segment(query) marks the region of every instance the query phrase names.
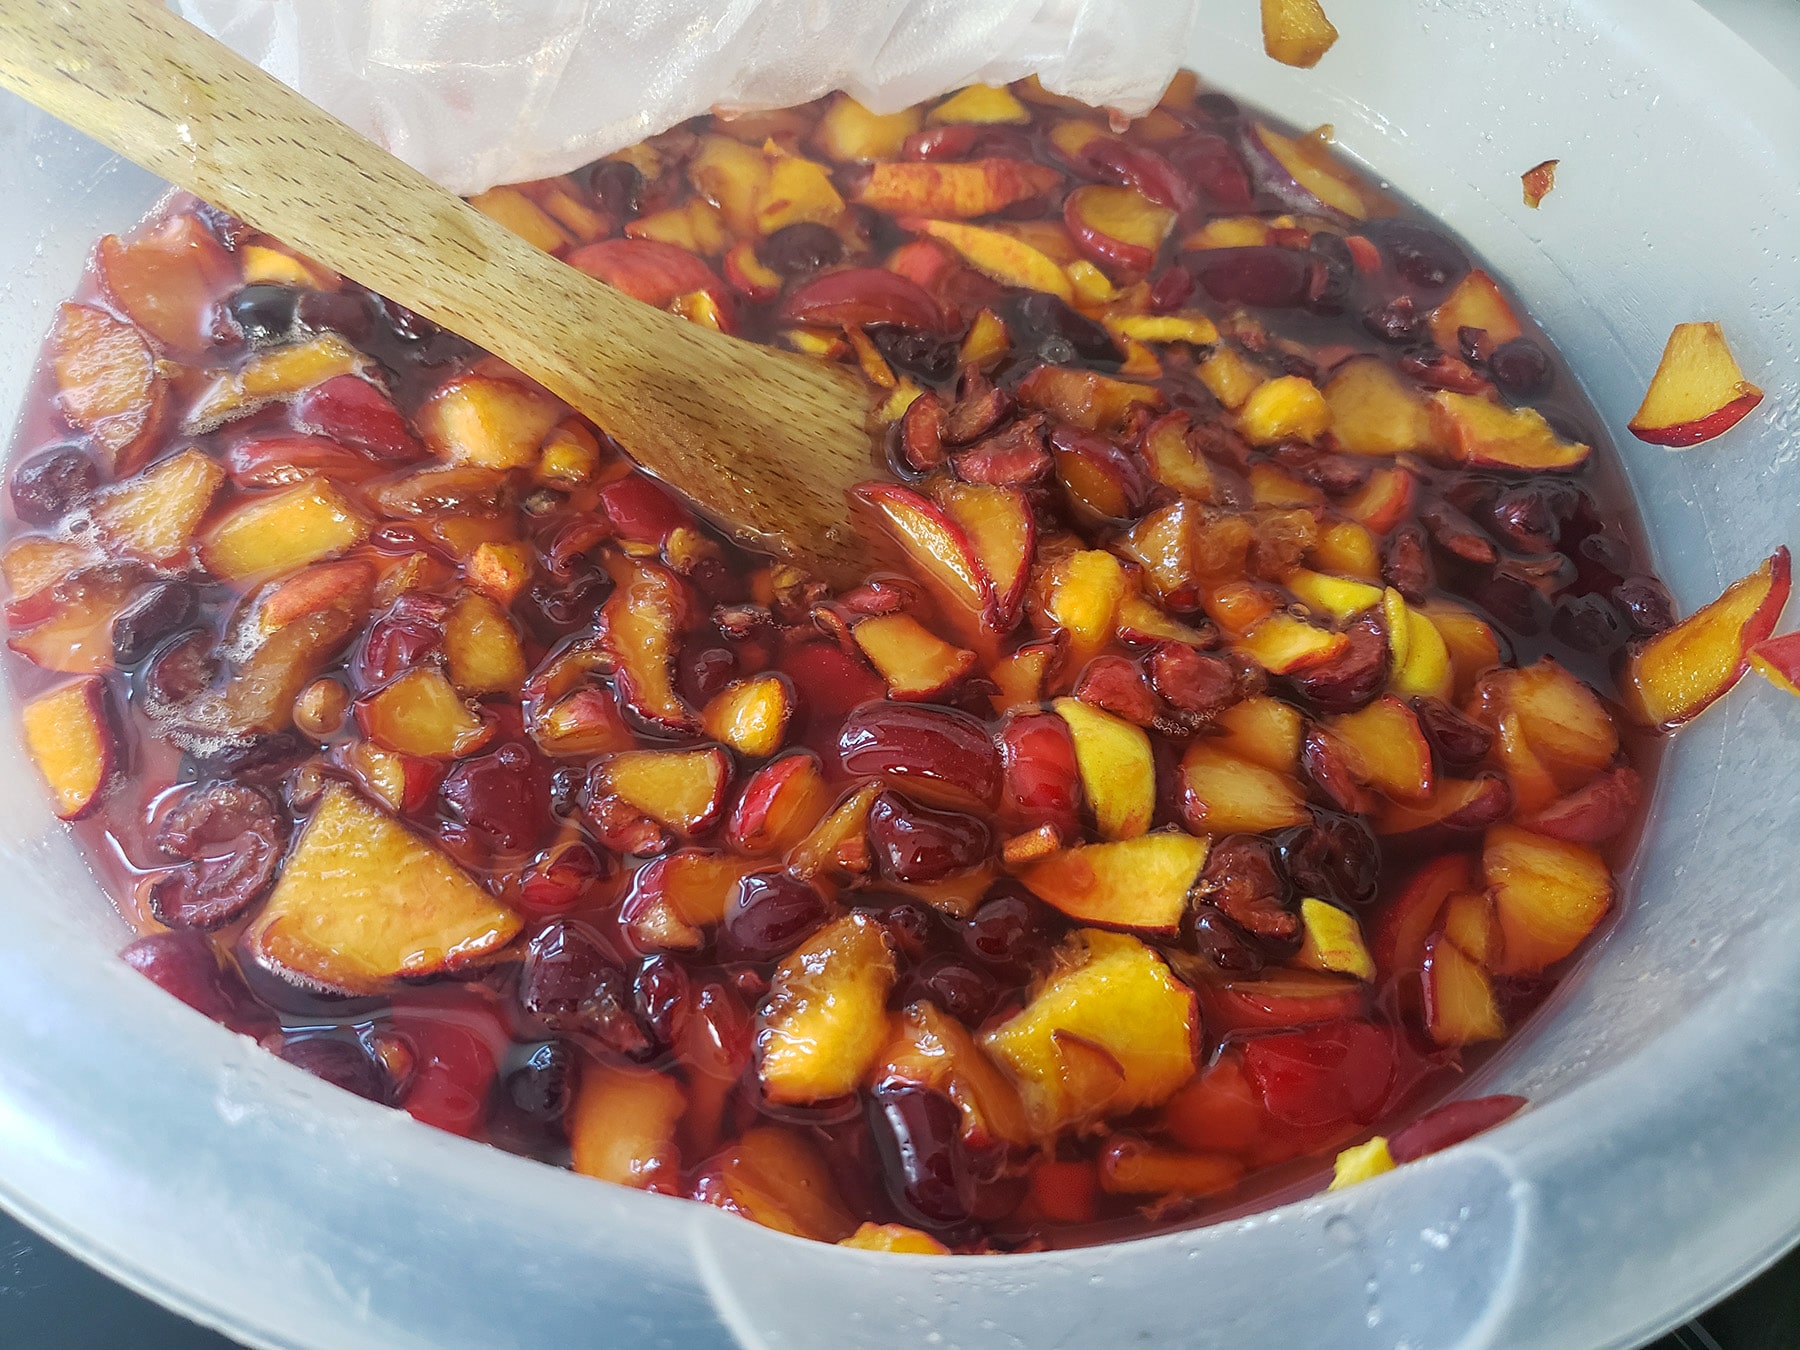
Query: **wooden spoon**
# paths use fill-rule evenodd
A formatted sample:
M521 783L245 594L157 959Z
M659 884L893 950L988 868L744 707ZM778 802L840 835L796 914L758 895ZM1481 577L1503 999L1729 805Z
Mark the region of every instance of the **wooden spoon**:
M632 299L524 242L152 0L0 0L0 84L141 166L505 359L603 427L644 467L686 495L742 543L793 559L841 585L868 571L868 550L851 526L850 487L876 474L868 387L848 370L725 336Z

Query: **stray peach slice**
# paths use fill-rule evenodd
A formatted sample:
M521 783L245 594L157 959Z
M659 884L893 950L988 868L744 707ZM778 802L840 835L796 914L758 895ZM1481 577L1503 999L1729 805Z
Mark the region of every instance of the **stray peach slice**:
M1533 209L1539 208L1544 198L1555 188L1555 171L1560 163L1560 159L1547 159L1524 172L1521 176L1522 193L1524 204Z
M504 609L480 592L469 592L456 602L444 620L443 647L450 682L465 696L501 693L518 695L527 676L526 658L518 631Z
M116 548L161 566L174 565L186 555L198 526L226 474L218 462L198 450L189 449L162 460L132 478L104 492L94 506L94 522L104 538Z
M1681 323L1674 327L1642 403L1628 425L1634 436L1645 442L1676 448L1688 448L1721 435L1761 402L1764 392L1746 379L1717 322Z
M1721 596L1672 628L1647 640L1630 654L1621 683L1623 704L1634 719L1648 726L1670 728L1690 720L1733 687L1749 665L1749 652L1771 635L1790 592L1790 555L1782 546L1753 573L1729 586Z
M1433 339L1442 351L1454 355L1463 351L1463 330L1473 330L1481 335L1476 344L1482 356L1523 334L1516 314L1498 284L1484 271L1476 269L1466 274L1441 304L1431 313L1430 326Z
M818 1102L855 1092L876 1062L887 1039L885 1006L897 972L881 923L859 910L835 920L799 946L779 966L761 1013L762 1030L758 1038L758 1066L766 1097L781 1104Z
M308 989L345 994L373 994L386 990L396 978L463 970L492 960L517 934L521 922L435 847L340 783L329 786L285 863L273 891L243 939L248 952L268 969Z
M1339 33L1326 16L1318 0L1261 0L1261 18L1264 48L1267 55L1285 65L1301 68L1312 68L1337 40Z
M52 793L58 818L75 821L92 810L119 767L119 749L108 708L105 683L99 676L89 676L30 699L22 710L21 719L27 751Z
M1375 979L1376 969L1355 917L1345 910L1321 900L1308 897L1301 901L1300 911L1303 935L1302 946L1294 958L1296 965L1326 973L1345 974L1366 982Z
M860 163L897 159L907 137L919 129L921 115L916 107L889 114L875 114L848 94L837 93L821 117L812 134L813 144L830 158L840 163Z
M1071 238L1094 262L1130 273L1148 273L1176 220L1176 212L1154 202L1133 188L1090 185L1075 189L1064 201L1063 220ZM1216 329L1212 338L1199 339L1203 344L1216 340Z
M700 833L716 821L723 808L731 767L726 753L717 746L686 750L636 750L619 753L604 762L594 777L595 793L612 793L628 805L685 836Z
M866 1220L850 1237L840 1240L837 1245L856 1249L904 1254L929 1255L949 1255L949 1249L936 1239L918 1229L899 1224L876 1224Z
M1231 833L1260 833L1303 823L1308 819L1304 796L1293 777L1234 757L1218 749L1205 740L1196 740L1184 754L1181 766L1184 818L1193 831L1216 836Z
M954 221L924 220L916 224L920 232L944 242L961 254L972 267L1002 284L1051 294L1067 303L1072 303L1075 297L1066 271L1049 256L1019 239L999 231Z
M1327 1190L1341 1190L1393 1170L1397 1165L1390 1151L1387 1137L1376 1136L1366 1142L1340 1151L1334 1160L1334 1176Z
M1436 424L1439 444L1450 449L1455 458L1473 465L1518 469L1536 472L1565 470L1577 467L1588 459L1592 447L1561 438L1538 410L1528 407L1509 407L1479 396L1443 391L1432 394L1429 400Z
M1018 873L1018 879L1036 896L1080 923L1165 935L1178 932L1189 895L1207 855L1207 841L1181 832L1158 832L1124 840L1065 849L1032 863Z
M601 614L603 645L614 660L615 684L621 702L642 718L670 733L692 734L701 730L700 719L675 690L673 665L679 641L689 621L687 589L665 569L653 564L638 564L607 600Z
M1130 1139L1118 1139L1104 1146L1099 1157L1099 1175L1101 1190L1117 1194L1208 1196L1232 1189L1244 1175L1247 1167L1241 1159L1225 1153L1196 1152Z
M899 701L944 702L944 696L972 670L977 659L974 653L944 641L909 615L902 613L864 618L851 629L851 637L889 687L889 696Z
M90 436L119 474L136 468L159 420L165 397L164 382L154 354L135 327L89 306L66 304L60 306L50 339L58 406L71 425Z
M1531 975L1569 955L1591 933L1613 904L1613 880L1604 859L1589 847L1536 834L1513 825L1497 825L1488 831L1483 852L1483 872L1493 898L1501 938L1499 955L1491 967L1497 975Z
M1174 977L1158 955L1136 937L1083 928L1064 941L1055 973L1035 992L1026 1006L982 1037L985 1048L1015 1080L1031 1127L1043 1138L1105 1115L1119 1115L1163 1102L1194 1074L1199 1018L1194 992ZM1116 1066L1116 1076L1081 1069L1105 1068L1105 1060Z
M877 163L855 198L861 203L895 215L917 215L958 220L990 214L1055 189L1062 176L1048 166L1013 159L989 158L936 163L906 161Z
M1345 361L1325 386L1322 393L1330 412L1330 435L1337 448L1348 453L1383 456L1431 449L1435 441L1434 425L1424 396L1380 357L1364 356Z
M745 1132L723 1154L718 1167L717 1196L722 1205L764 1226L799 1237L835 1243L852 1234L859 1225L839 1197L826 1160L804 1132L791 1126L758 1125Z
M453 380L434 393L419 410L416 419L420 435L432 452L445 461L503 470L528 467L536 462L543 439L568 413L561 403L535 388L506 379L469 375Z
M473 710L447 677L437 667L418 667L403 674L357 705L357 718L365 734L378 745L397 753L429 759L457 758L475 752L493 736L494 723Z
M1421 971L1424 1013L1427 1031L1439 1046L1460 1046L1503 1037L1507 1028L1495 998L1491 982L1483 968L1441 932L1426 941Z
M1789 694L1800 695L1800 633L1790 633L1757 643L1749 651L1749 663L1776 687Z
M1126 840L1142 835L1148 828L1155 811L1155 768L1149 738L1143 729L1119 717L1074 698L1056 699L1054 709L1069 728L1083 785L1094 811L1097 830L1106 840Z
M702 711L701 719L705 733L751 759L767 758L782 747L794 710L794 695L791 682L780 674L764 674L733 683L717 693Z
M282 575L345 551L366 538L371 525L360 509L323 479L309 479L277 493L244 498L212 527L200 546L201 562L216 578L246 583Z
M681 1163L675 1128L687 1104L681 1086L670 1076L639 1068L587 1063L582 1068L577 1092L567 1123L572 1169L578 1173L616 1184L641 1189L657 1182L673 1183L679 1175Z

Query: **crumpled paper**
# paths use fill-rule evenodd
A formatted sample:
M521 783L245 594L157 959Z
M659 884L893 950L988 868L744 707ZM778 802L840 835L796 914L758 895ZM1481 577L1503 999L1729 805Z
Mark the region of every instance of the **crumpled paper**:
M459 193L561 173L713 108L743 110L793 105L841 88L877 111L891 111L972 82L1001 83L1036 72L1053 91L1136 115L1153 105L1187 49L1195 0L169 0L172 8L443 185Z

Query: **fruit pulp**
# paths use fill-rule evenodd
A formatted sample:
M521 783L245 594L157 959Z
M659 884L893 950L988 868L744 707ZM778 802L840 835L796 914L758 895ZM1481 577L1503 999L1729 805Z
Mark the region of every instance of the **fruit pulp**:
M110 240L59 325L14 457L6 614L34 752L121 911L143 934L127 958L166 988L315 1074L443 1128L612 1181L701 1199L793 1233L840 1241L865 1224L917 1229L926 1250L1015 1250L1117 1238L1240 1211L1323 1183L1331 1152L1440 1098L1540 1001L1612 907L1655 747L1612 715L1619 654L1672 622L1596 420L1541 333L1449 234L1376 191L1326 150L1184 80L1128 130L1026 83L879 118L840 95L801 109L693 122L571 174L483 194L476 206L590 274L695 321L860 367L877 390L891 464L863 496L885 563L846 594L733 548L594 428L491 357L220 214L179 198L131 240Z

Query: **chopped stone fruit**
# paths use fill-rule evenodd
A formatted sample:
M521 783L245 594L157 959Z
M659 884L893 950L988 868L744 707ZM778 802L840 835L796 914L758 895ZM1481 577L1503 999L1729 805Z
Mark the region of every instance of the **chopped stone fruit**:
M1199 1020L1194 995L1176 980L1155 952L1134 937L1082 929L1059 950L1059 968L1018 1013L985 1035L983 1045L1016 1080L1032 1128L1044 1136L1067 1127L1160 1104L1192 1075Z
M1592 451L1588 445L1563 439L1535 408L1509 407L1475 395L1445 391L1430 395L1429 402L1440 442L1457 458L1472 465L1539 472L1569 470L1585 462Z
M1375 964L1363 940L1356 918L1346 911L1318 899L1307 898L1301 901L1300 914L1304 937L1300 950L1294 958L1297 964L1326 973L1347 974L1364 981L1372 981L1376 974Z
M503 379L470 376L442 388L419 411L418 420L422 437L433 453L446 461L502 470L529 467L536 461L543 438L567 415L564 406L530 386Z
M1764 392L1746 379L1717 322L1678 324L1672 332L1640 408L1628 424L1633 435L1646 442L1676 448L1690 447L1720 436L1760 403Z
M675 1131L686 1104L681 1086L673 1078L644 1069L589 1063L581 1071L578 1090L567 1122L572 1169L584 1175L638 1189L667 1187L675 1184L682 1164Z
M1492 893L1500 932L1500 952L1491 969L1498 975L1531 975L1568 956L1597 925L1614 903L1614 885L1605 861L1589 847L1539 835L1512 825L1496 825L1487 832L1482 863L1486 884Z
M707 733L749 759L767 758L782 747L793 712L795 697L791 682L781 675L769 674L734 683L720 690L706 705L702 712L702 723Z
M1123 840L1144 834L1155 812L1156 774L1149 737L1140 727L1073 697L1056 700L1055 710L1069 728L1084 794L1093 812L1098 832L1106 839Z
M1758 642L1749 649L1749 663L1776 687L1788 693L1800 695L1800 634L1787 634Z
M333 993L370 994L389 988L395 979L472 968L493 959L516 935L520 922L435 847L340 784L329 787L284 864L272 894L244 937L247 951L263 966L304 988Z
M700 731L700 719L675 689L673 667L679 634L687 627L690 604L686 588L669 572L655 565L637 565L607 600L602 611L602 640L615 665L615 685L621 704L651 724L678 734Z
M347 550L366 537L370 528L368 520L350 500L322 480L308 480L276 494L243 499L209 530L200 546L201 562L218 578L248 583L287 573Z
M1393 1170L1397 1163L1390 1153L1389 1142L1384 1136L1377 1136L1367 1142L1341 1151L1334 1160L1334 1176L1327 1190L1340 1190Z
M1030 865L1019 873L1019 880L1038 897L1078 922L1164 935L1176 933L1188 905L1188 898L1207 856L1207 841L1180 832L1159 832L1121 841L1066 849Z
M758 1038L758 1064L764 1092L771 1101L817 1103L855 1091L876 1061L886 1038L884 1007L895 977L894 962L880 923L858 911L838 919L794 950L777 972L761 1014L762 1028Z
M727 754L717 747L688 750L632 750L612 756L597 767L591 781L595 797L615 797L633 809L687 837L703 833L717 821L724 807L732 767Z
M59 310L50 340L58 407L71 426L87 434L117 474L127 472L143 461L159 425L166 396L165 383L153 353L135 328L89 306L65 304Z
M895 159L909 136L920 128L921 114L915 107L888 114L875 114L848 95L840 93L835 96L814 130L813 142L830 158L841 163L870 162Z
M990 158L938 163L902 162L878 162L855 197L861 204L896 215L915 215L959 220L988 215L1048 193L1060 183L1061 175L1047 166L1006 158Z
M21 712L25 742L32 759L50 789L58 817L67 820L78 819L91 811L119 768L120 749L107 704L106 686L101 679L89 676L30 700Z
M1780 617L1790 590L1789 551L1783 546L1756 571L1728 587L1722 596L1663 633L1649 639L1630 654L1622 682L1623 703L1635 719L1644 724L1669 729L1693 718L1734 686L1749 665L1749 652L1769 637Z
M746 1132L706 1167L707 1176L696 1186L696 1197L719 1205L776 1231L826 1242L836 1242L851 1235L858 1226L839 1195L826 1160L801 1130L785 1126L757 1125Z
M976 654L941 640L906 613L865 618L853 626L850 636L888 685L890 697L909 701L938 702L976 666Z
M1195 740L1181 760L1182 814L1191 830L1216 836L1231 833L1259 833L1301 824L1307 819L1303 793L1292 776L1220 752L1205 740Z
M1313 67L1338 39L1338 31L1330 22L1317 0L1262 0L1261 11L1264 48L1270 57L1286 65L1302 68Z
M192 449L161 461L124 483L97 495L93 508L95 524L105 542L121 551L161 567L179 564L188 552L200 522L225 476L224 469L214 460Z
M1380 455L1430 451L1435 445L1435 431L1428 405L1420 391L1403 380L1388 363L1376 356L1355 357L1340 366L1322 391L1328 409L1331 441L1341 450L1355 454Z
M1539 163L1521 175L1522 189L1524 204L1536 210L1555 186L1555 172L1561 160L1557 159L1549 159Z
M1426 941L1421 971L1425 1022L1430 1036L1440 1046L1460 1046L1501 1037L1507 1031L1486 970L1445 934L1437 934Z
M1355 173L1329 156L1328 138L1315 133L1304 137L1289 137L1260 122L1253 124L1243 141L1258 169L1267 169L1267 187L1300 211L1329 213L1355 220L1365 220L1373 211L1372 192ZM1316 9L1316 0L1265 0L1265 4L1279 4L1301 10Z
M357 720L365 735L381 747L399 754L431 759L457 758L473 753L493 737L495 723L472 709L448 678L436 667L421 667L407 672L356 706Z
M646 946L658 950L693 950L705 941L703 930L722 922L740 882L760 866L754 861L698 849L684 848L651 861L636 873L622 914L629 931Z
M324 333L305 342L261 351L235 372L222 375L198 397L186 416L186 427L193 435L210 431L222 424L245 417L271 403L290 401L306 390L338 376L363 374L371 368L371 362L336 333Z
M918 1229L899 1224L880 1224L864 1221L852 1236L840 1240L837 1245L863 1250L920 1255L948 1255L950 1250L935 1238Z
M1434 340L1444 352L1454 354L1464 349L1464 333L1475 333L1477 353L1482 356L1523 335L1518 318L1497 283L1485 272L1477 269L1468 272L1431 315L1430 328Z
M104 286L128 318L179 360L203 357L210 343L209 320L212 302L228 287L234 267L228 255L194 215L179 215L127 244L110 235L101 240L95 260Z

